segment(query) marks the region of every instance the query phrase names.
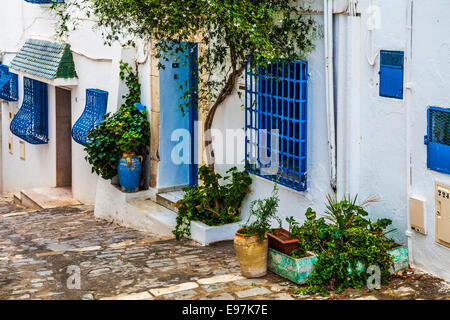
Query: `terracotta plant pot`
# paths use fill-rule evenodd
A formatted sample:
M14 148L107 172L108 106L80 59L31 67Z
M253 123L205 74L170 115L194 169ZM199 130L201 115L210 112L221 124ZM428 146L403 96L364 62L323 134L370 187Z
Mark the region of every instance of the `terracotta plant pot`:
M298 239L291 239L291 234L288 230L282 229L273 229L273 233L267 233L269 243L269 247L281 252L287 255L291 255L292 251L293 251L299 247Z
M242 228L236 231L234 239L234 245L236 253L241 269L241 273L244 277L251 278L261 277L267 274L268 239L260 240L257 235L248 237L246 234L242 233Z

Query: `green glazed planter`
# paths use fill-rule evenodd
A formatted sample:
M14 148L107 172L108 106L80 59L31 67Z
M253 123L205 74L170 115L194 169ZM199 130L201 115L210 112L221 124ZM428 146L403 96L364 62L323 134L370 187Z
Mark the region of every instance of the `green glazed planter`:
M298 284L303 284L314 270L314 266L318 259L317 256L312 255L308 257L297 259L292 258L292 257L270 248L268 249L268 269L273 272L289 280ZM392 273L409 268L408 249L406 246L400 246L388 251L393 257L394 267L389 271ZM365 269L363 264L360 264L357 269L357 272L361 272ZM350 269L348 273L352 273Z

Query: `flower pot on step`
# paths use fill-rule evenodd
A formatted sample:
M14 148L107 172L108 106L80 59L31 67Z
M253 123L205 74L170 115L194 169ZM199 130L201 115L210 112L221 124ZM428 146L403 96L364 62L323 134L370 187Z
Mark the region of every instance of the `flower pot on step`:
M257 235L249 236L245 235L242 228L236 231L234 239L234 246L241 270L241 273L244 277L251 278L261 277L267 274L267 263L268 243L268 239L260 240Z
M285 254L290 255L293 251L299 247L299 239L291 239L291 233L287 230L280 228L274 229L272 233L267 233L269 243L269 247L274 249Z
M122 191L127 193L139 191L139 187L141 174L141 169L143 157L141 156L136 156L135 152L129 153L124 152L122 157L119 162L118 169L118 176L121 188Z

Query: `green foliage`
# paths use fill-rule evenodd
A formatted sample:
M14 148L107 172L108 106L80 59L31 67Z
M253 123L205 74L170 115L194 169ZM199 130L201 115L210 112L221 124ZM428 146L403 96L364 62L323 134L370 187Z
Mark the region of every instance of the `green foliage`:
M87 154L86 159L92 166L92 171L100 175L105 179L110 179L116 175L119 160L124 152L129 153L134 152L139 155L147 156L150 137L150 125L147 119L147 112L138 110L133 104L140 101L140 86L135 75L129 65L121 61L121 69L120 78L125 81L129 88L129 93L123 96L125 103L113 114L107 113L102 122L88 133L88 141L85 147Z
M276 59L304 59L314 47L313 41L321 35L312 15L308 14L309 0L288 1L284 0L194 0L171 1L149 0L66 0L64 4L54 4L51 9L57 19L56 32L61 37L66 37L68 33L78 27L85 17L94 17L107 45L119 41L125 45L134 45L136 38L148 40L152 38L156 51L156 57L164 61L179 53L182 42L201 41L205 44L204 49L199 51L198 64L200 73L207 76L199 77L200 85L199 98L209 103L219 97L223 98L231 92L229 79L235 80L241 72L246 55L253 55L256 61L264 61ZM189 98L187 102L179 106L182 110L189 106ZM186 84L184 86L187 97L191 95ZM230 81L233 86L235 81Z
M357 267L373 265L380 267L382 284L389 280L389 268L393 266L392 258L387 251L395 246L395 241L386 238L387 228L392 222L388 219L383 219L372 222L365 218L368 214L363 205L373 202L373 199L366 201L361 205L356 205L356 197L352 199L345 197L341 202L329 196L326 216L331 223L327 223L324 217L317 219L316 214L310 207L307 211L305 223L301 226L294 226L292 232L294 236L298 238L300 247L291 254L295 258L304 257L308 250L318 255L318 259L314 271L307 281L307 287L300 289L296 292L305 294L318 293L326 295L331 291L338 293L349 287L358 289L365 285L369 274L363 271L357 273Z
M240 207L246 195L250 192L249 188L252 182L250 175L244 171L239 171L234 167L227 171L227 176L223 177L215 172L210 168L204 165L199 168L199 178L204 184L184 188L185 193L182 200L178 202L178 214L176 220L177 224L173 232L177 239L190 235L190 221L200 221L208 225L213 226L221 225L238 221L240 216Z
M292 227L297 225L299 224L292 215L291 217L286 217L285 220L288 224L289 228L288 231L291 232L292 232Z
M278 190L277 186L275 183L271 196L265 199L261 200L262 199L255 200L251 203L250 214L247 223L244 225L242 227L244 233L249 236L256 235L262 240L266 239L266 233L271 231L271 223L272 219L277 220L281 227L281 222L280 218L276 216L279 203ZM254 218L254 221L250 223L250 219Z

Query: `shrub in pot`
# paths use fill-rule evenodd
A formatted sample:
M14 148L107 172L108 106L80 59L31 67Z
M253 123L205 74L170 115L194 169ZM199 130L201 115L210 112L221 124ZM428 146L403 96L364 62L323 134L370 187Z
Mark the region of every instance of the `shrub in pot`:
M198 173L201 184L183 188L184 194L182 199L177 202L178 214L176 220L176 226L173 232L177 239L189 236L191 221L200 221L209 226L218 226L226 224L238 222L240 218L240 211L241 205L247 195L250 191L250 187L252 180L248 172L244 171L240 171L235 167L229 169L224 177L216 173L209 167L204 165L199 168Z
M295 221L294 217L289 217L285 219L289 226L289 230L282 228L276 228L267 233L269 243L269 247L288 255L291 255L292 251L296 250L299 246L299 240L291 234L292 226L298 225L298 222Z
M114 114L107 113L102 122L88 133L88 140L85 149L87 153L86 159L92 166L92 172L95 172L107 180L119 174L119 181L124 192L133 192L138 191L141 179L141 165L145 157L148 153L150 138L150 126L147 116L147 111L145 107L136 102L140 101L140 86L137 74L133 73L133 69L128 64L121 61L121 67L120 77L126 84L129 90L128 94L123 96L125 102Z
M261 277L267 274L267 264L268 244L267 233L270 229L272 219L276 219L281 223L276 215L279 202L277 185L275 185L271 196L263 200L256 200L251 203L250 214L247 223L237 230L234 239L234 245L236 253L240 266L242 275L249 278ZM255 220L250 223L251 218Z

